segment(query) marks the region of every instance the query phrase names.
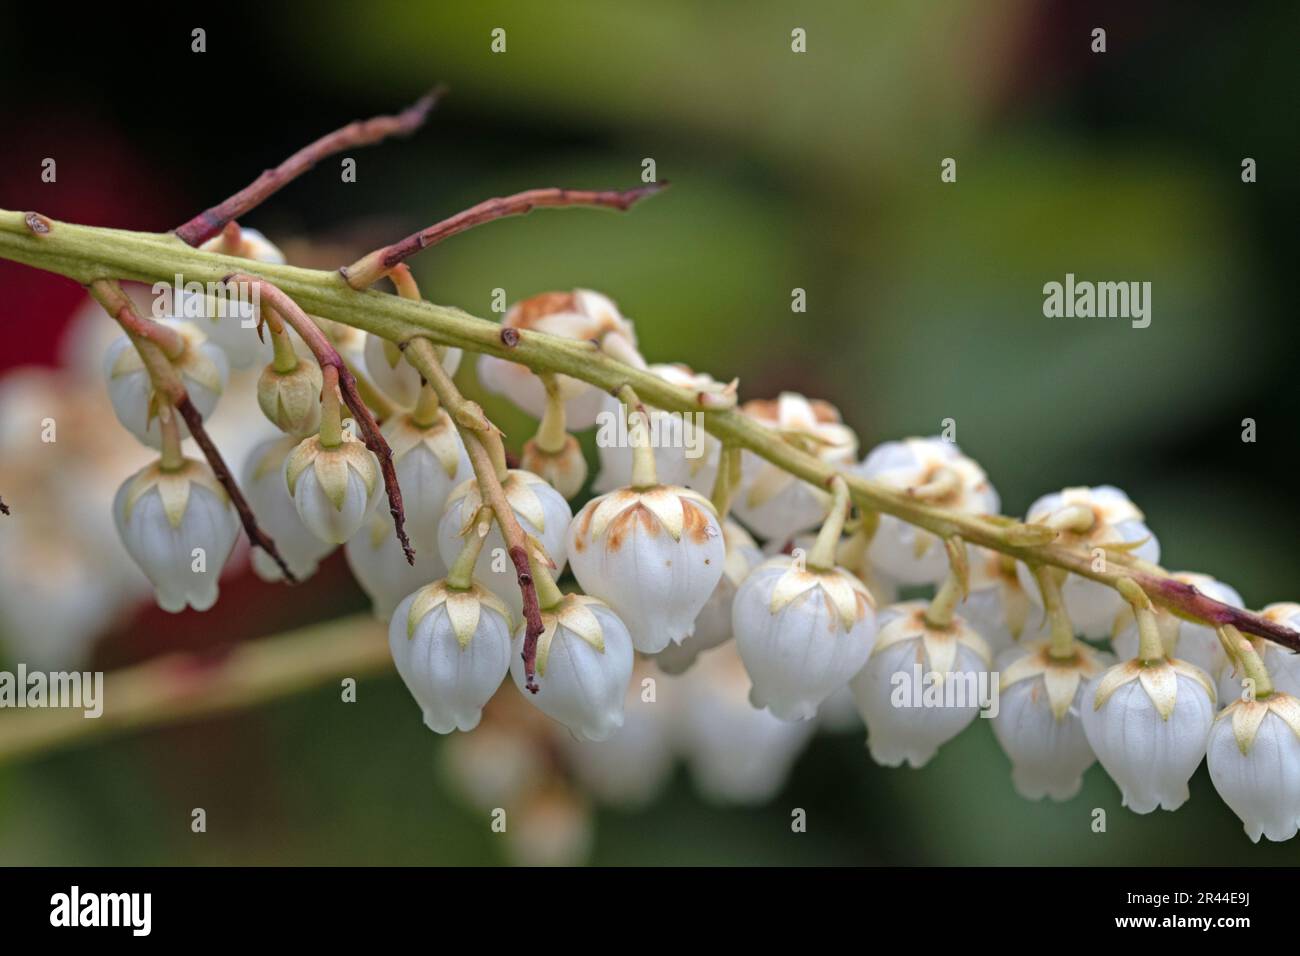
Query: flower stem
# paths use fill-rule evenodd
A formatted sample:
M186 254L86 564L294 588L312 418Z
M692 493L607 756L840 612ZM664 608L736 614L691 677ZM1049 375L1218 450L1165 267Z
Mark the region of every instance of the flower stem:
M180 469L185 463L182 447L178 413L171 405L163 405L159 410L159 421L162 440L160 466L164 471L175 471Z
M411 421L420 428L426 429L432 426L437 420L437 414L440 408L439 400L436 391L427 383L422 386L417 404L411 415Z
M631 487L638 490L648 489L658 485L657 468L654 452L651 442L647 412L631 385L624 385L619 390L618 395L623 405L633 457Z
M1261 657L1250 640L1232 625L1225 625L1217 630L1221 642L1239 672L1250 682L1253 689L1253 699L1258 700L1268 698L1274 691L1274 685Z
M711 495L711 500L717 512L719 521L723 521L728 515L734 495L740 484L740 447L723 445L719 453L719 465Z
M566 416L565 402L559 391L557 379L553 373L543 373L540 378L547 394L545 410L534 440L538 449L547 454L557 454L564 450L567 441Z
M1064 603L1061 588L1061 580L1062 576L1058 570L1041 565L1033 566L1033 573L1038 584L1050 626L1050 640L1049 655L1056 659L1068 659L1075 656L1075 632Z
M837 476L831 481L832 500L827 515L814 544L807 557L807 566L814 571L831 571L835 566L836 553L850 506L849 491L845 481Z
M534 556L530 560L530 564L541 610L550 610L557 606L564 596L555 581L553 576L548 568Z
M335 366L327 366L322 369L324 383L321 394L321 417L319 433L320 445L325 448L336 448L342 443L341 403L338 387L338 372Z
M471 586L473 578L473 571L479 555L484 545L487 536L478 533L477 528L473 528L466 536L461 549L447 576L448 585L458 590L466 590Z
M1117 587L1121 594L1130 604L1138 627L1139 645L1137 659L1144 663L1166 660L1167 656L1152 603L1148 595L1133 581L1125 579L1120 581Z

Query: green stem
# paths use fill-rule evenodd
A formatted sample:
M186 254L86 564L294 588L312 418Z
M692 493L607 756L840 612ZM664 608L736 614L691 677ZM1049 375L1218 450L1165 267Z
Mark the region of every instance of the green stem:
M474 527L467 535L460 551L446 579L449 586L458 590L466 590L471 586L473 579L473 573L477 560L486 540L487 535L480 535Z
M807 566L814 571L831 571L835 566L835 556L843 531L843 527L850 507L849 492L846 482L837 476L832 482L832 501L826 518L812 548L807 557Z
M1167 656L1152 603L1150 599L1142 589L1132 581L1124 580L1116 587L1130 604L1137 624L1139 640L1138 660L1144 663L1166 660Z
M1250 640L1231 624L1218 629L1219 637L1239 673L1252 682L1254 700L1267 699L1274 691L1274 685L1261 657Z
M417 404L411 415L412 422L422 429L427 429L437 422L437 414L440 408L440 403L436 392L431 385L427 384L422 386Z
M629 441L632 447L633 463L631 487L639 491L658 486L657 467L653 448L651 444L648 419L645 408L634 389L629 385L624 385L619 390L619 398L623 404L627 425ZM635 415L636 425L632 424Z
M341 398L339 393L337 369L327 364L322 370L324 382L321 395L321 419L319 433L319 444L325 448L338 447L342 442Z
M1032 568L1043 600L1050 627L1050 642L1049 655L1056 659L1068 659L1075 656L1075 633L1062 597L1060 575L1057 569L1039 565Z
M559 392L556 376L552 373L543 373L540 377L545 388L547 396L546 407L534 440L538 449L548 454L556 454L564 450L567 441L566 416L565 402Z
M179 415L174 407L165 404L159 411L159 419L161 434L161 455L160 466L163 471L177 471L184 465L185 460L183 454L179 423Z
M538 596L539 605L542 610L550 610L557 606L564 596L555 581L548 567L530 555L529 561L532 575Z
M823 488L838 469L782 440L777 433L734 409L734 399L725 406L604 354L597 344L519 329L504 337L500 325L453 308L374 291L355 291L339 273L244 260L188 246L174 235L142 233L52 221L41 235L33 235L22 212L0 210L0 256L65 276L84 284L106 279L172 283L178 274L186 282L217 283L230 273L251 271L273 282L308 312L403 344L417 337L513 361L537 371L565 374L611 392L629 384L641 399L669 412L704 412L706 429L725 443L746 448L800 479ZM991 516L972 515L934 506L879 482L841 471L858 508L889 514L941 537L958 535L971 544L995 550L1025 562L1047 564L1114 587L1122 580L1133 580L1154 599L1183 616L1215 627L1225 623L1300 651L1300 633L1250 612L1238 610L1172 583L1164 573L1142 567L1128 555L1112 554L1101 570L1094 568L1091 554L1055 541L1054 530Z
M959 574L954 570L949 573L932 599L925 613L925 621L934 628L943 629L950 627L955 614L955 610L963 595L963 590Z

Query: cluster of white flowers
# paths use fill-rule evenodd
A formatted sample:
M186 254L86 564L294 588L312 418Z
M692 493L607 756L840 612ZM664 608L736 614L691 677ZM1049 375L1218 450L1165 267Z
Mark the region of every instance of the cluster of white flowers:
M483 355L476 370L482 385L551 425L549 437L526 448L523 468L500 469L497 479L546 581L532 687L523 652L526 630L516 569L456 425L400 350L380 338L350 339L339 347L396 410L384 421L417 560L408 565L384 511L379 462L348 428L329 428L312 359L295 380L268 364L258 398L267 419L283 433L257 444L243 467L243 488L295 576L304 579L337 544L388 630L394 662L431 730L472 731L509 672L526 700L571 732L574 764L594 792L640 793L634 781L683 752L705 790L734 800L771 795L816 722L837 722L850 700L866 725L870 756L884 766L922 766L986 709L1022 796L1065 800L1079 792L1085 770L1099 760L1135 813L1178 808L1188 797L1187 781L1207 752L1211 779L1252 838L1289 839L1300 824L1300 665L1275 646L1255 645L1276 686L1258 699L1244 693L1217 631L1129 601L1115 589L1078 576L1029 568L993 551L949 542L891 515L861 516L843 534L848 502L838 487L815 487L748 450L732 457L713 438L692 445L666 412L628 409L586 382L560 375L543 381L522 365ZM207 465L175 454L178 429L127 338L111 344L104 364L116 416L144 445L164 451L121 486L112 508L122 540L168 610L209 608L239 528L238 516ZM829 404L789 393L741 406L741 411L824 463L957 515L997 515L1001 501L980 466L942 437L886 442L859 460L858 439ZM678 365L645 366L631 324L606 296L580 290L536 296L514 306L504 323L594 343L614 357L697 392L724 391L715 380ZM1160 548L1136 506L1118 488L1070 488L1035 501L1024 518L1086 554L1121 552L1154 564ZM185 348L173 360L201 415L213 412L235 368L266 357L253 323L225 319L211 327L176 321ZM601 442L594 497L573 513L587 471L570 433L595 426L603 411L635 416L662 436L652 450ZM1240 608L1237 592L1203 575L1179 575L1203 593ZM679 676L681 689L642 697L644 680ZM280 254L260 236L248 237L247 254L274 261ZM1266 614L1300 624L1300 605L1274 605ZM932 600L896 600L899 587L935 589ZM257 553L256 573L274 580L281 570ZM580 589L564 593L552 584L568 568ZM453 374L462 355L444 349L442 367ZM655 713L676 712L670 739ZM608 740L596 757L583 747Z

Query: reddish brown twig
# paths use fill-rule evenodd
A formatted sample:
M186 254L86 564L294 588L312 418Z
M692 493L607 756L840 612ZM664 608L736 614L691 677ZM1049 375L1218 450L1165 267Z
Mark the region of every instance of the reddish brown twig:
M600 191L553 188L533 189L505 197L489 199L453 216L370 253L340 271L354 289L368 288L395 266L416 253L449 237L490 221L510 216L526 214L537 207L587 206L606 207L625 211L640 200L667 187L667 181L625 190L608 190Z
M536 586L531 570L526 535L508 501L491 456L477 431L461 425L460 430L484 500L492 510L515 568L522 597L523 615L526 625L522 656L525 667L525 686L531 693L537 693L536 672L537 643L544 629Z
M2 498L0 498L0 513L7 516L11 514L9 507L5 504Z
M169 360L162 344L167 338L154 336L155 330L173 331L139 315L132 302L115 280L98 280L89 285L89 291L131 338L141 356L154 386L181 415L217 479L225 489L240 518L243 527L251 543L261 548L276 563L287 583L298 583L272 539L260 529L252 510L215 445L206 431L202 417L191 401L180 377Z
M1176 612L1180 612L1217 626L1231 625L1241 631L1265 638L1300 653L1300 635L1294 630L1265 616L1228 605L1209 597L1190 584L1174 579L1134 570L1130 575L1152 599Z
M366 446L379 461L397 537L409 564L414 565L415 554L405 530L403 501L394 466L392 449L382 434L374 416L359 394L356 379L335 347L315 322L285 293L272 283L251 275L235 273L225 276L224 283L246 284L266 306L294 328L311 350L322 369L334 368L337 372L339 390L344 402L352 412Z
M277 191L322 160L345 149L370 145L394 135L408 135L420 127L443 94L445 88L439 87L397 115L376 117L363 121L355 121L322 137L295 153L275 168L266 170L251 184L220 203L195 216L174 231L188 245L196 247L219 233L228 222L249 212Z

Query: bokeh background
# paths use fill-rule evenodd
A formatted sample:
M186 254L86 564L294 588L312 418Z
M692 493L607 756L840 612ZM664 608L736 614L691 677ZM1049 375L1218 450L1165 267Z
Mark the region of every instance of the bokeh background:
M1208 572L1236 586L1251 606L1296 598L1294 313L1297 6L1291 4L966 2L788 3L380 3L221 7L165 18L9 4L0 43L0 206L93 224L163 231L226 195L309 140L349 119L394 110L441 80L452 93L418 136L357 152L358 182L344 186L330 161L247 217L301 263L326 266L488 197L541 185L634 186L647 156L673 188L625 216L591 211L542 212L463 234L414 262L425 296L485 316L494 287L515 298L582 285L608 292L634 320L645 355L740 379L746 398L795 389L836 403L867 448L890 437L933 433L951 416L960 442L991 474L1010 514L1062 485L1116 483L1132 494L1161 538L1166 567ZM358 704L342 705L334 682L244 712L61 749L0 765L0 862L8 864L301 863L480 864L546 858L492 833L441 740L425 730L401 682L389 671L362 682ZM546 799L557 833L575 832L573 857L598 863L1267 864L1300 860L1295 846L1251 845L1200 769L1184 810L1139 818L1120 808L1117 790L1095 766L1080 796L1061 806L1018 799L987 722L979 720L923 770L884 770L869 763L860 727L818 732L775 797L755 807L705 799L680 763L644 807L597 800L571 779ZM367 607L338 555L309 586L287 591L237 573L214 612L173 617L141 605L105 617L87 652L98 667L125 666L173 649L219 656L231 645ZM64 334L84 297L73 283L0 262L0 369L73 363ZM1120 320L1043 318L1041 287L1067 274L1153 283L1153 323L1141 331ZM1 544L11 587L0 586L0 660L10 667L39 639L39 602L75 599L52 558L46 589L33 591L13 569L38 560L39 535ZM525 419L496 402L490 410L517 443L530 432ZM190 808L207 808L209 833L190 834ZM58 158L58 183L39 182L40 159ZM957 158L958 183L940 184L939 162ZM1108 53L1089 52L1094 26L1108 30ZM807 289L808 312L790 313L791 288ZM1240 161L1257 159L1259 183L1241 183ZM791 808L807 809L808 833L791 833ZM207 53L189 52L194 26L207 29ZM492 28L507 30L507 53L489 52ZM790 52L792 28L807 30L808 53ZM1092 808L1108 810L1108 832L1091 832ZM1258 442L1242 443L1242 419L1257 420ZM115 488L127 470L93 477Z

